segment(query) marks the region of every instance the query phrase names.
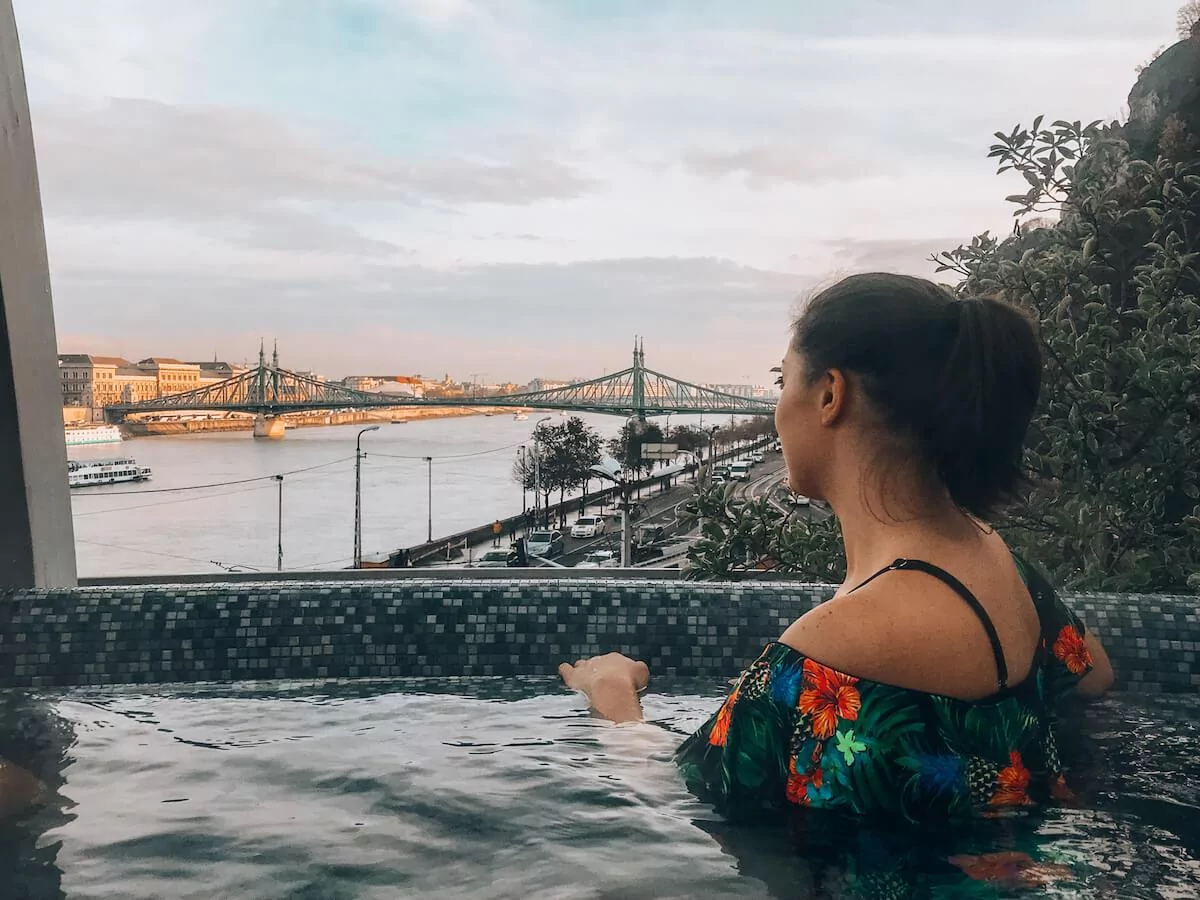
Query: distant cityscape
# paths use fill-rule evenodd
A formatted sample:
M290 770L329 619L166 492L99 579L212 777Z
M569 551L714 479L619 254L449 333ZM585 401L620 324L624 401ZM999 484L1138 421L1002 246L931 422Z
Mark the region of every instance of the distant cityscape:
M115 404L135 403L206 387L249 371L247 365L220 361L184 361L171 357L150 357L135 363L122 357L87 354L60 354L58 360L63 408L74 411L73 419L92 420L99 417L104 407ZM447 373L440 378L430 378L417 374L355 374L333 379L312 371L294 370L298 374L320 382L333 382L355 390L407 398L456 399L555 389L578 383L587 379L560 380L536 378L524 384L509 382L482 383L475 379L459 380ZM747 383L735 384L706 383L699 386L747 398L766 399L776 396L776 388Z

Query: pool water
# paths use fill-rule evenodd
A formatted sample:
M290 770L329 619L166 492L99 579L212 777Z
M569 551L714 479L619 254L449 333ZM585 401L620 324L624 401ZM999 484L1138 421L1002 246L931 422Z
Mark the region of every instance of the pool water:
M0 898L475 898L1032 897L1193 898L1200 895L1200 700L1194 697L1115 696L1085 710L1083 737L1063 752L1081 759L1082 806L972 824L947 835L919 837L899 869L879 866L880 848L899 838L857 830L731 827L685 790L669 759L681 736L711 714L728 685L712 681L660 685L645 698L647 716L660 725L612 726L590 718L580 698L547 679L216 688L78 690L37 696L0 695L0 754L32 768L58 790L52 803L19 821L0 824Z

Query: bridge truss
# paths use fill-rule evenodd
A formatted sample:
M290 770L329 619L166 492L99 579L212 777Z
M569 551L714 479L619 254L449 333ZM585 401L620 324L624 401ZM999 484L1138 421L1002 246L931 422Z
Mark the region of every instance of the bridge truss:
M406 407L475 407L564 410L644 417L672 413L702 413L744 415L765 415L773 413L774 400L744 397L685 382L644 367L644 347L635 344L632 366L606 376L557 388L484 397L422 398L360 391L312 378L279 367L277 354L269 364L261 350L258 367L212 385L142 402L111 405L105 409L109 421L120 422L132 415L189 412L238 412L273 417L288 413Z

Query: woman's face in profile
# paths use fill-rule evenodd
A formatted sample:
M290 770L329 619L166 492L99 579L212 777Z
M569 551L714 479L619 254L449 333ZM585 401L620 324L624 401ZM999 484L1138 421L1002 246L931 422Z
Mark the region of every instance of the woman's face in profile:
M813 483L813 457L817 448L813 445L819 429L815 406L810 396L817 386L810 385L802 357L789 345L779 368L779 385L781 390L775 413L775 423L788 473L788 486L792 491L810 496L815 489Z

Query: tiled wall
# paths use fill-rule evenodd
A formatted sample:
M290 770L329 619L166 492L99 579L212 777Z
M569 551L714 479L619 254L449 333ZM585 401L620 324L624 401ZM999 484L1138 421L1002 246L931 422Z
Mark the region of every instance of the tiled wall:
M483 581L435 578L418 580L321 583L252 583L93 588L0 596L0 688L88 684L414 676L535 675L552 673L560 662L614 649L646 660L655 674L688 676L732 676L787 625L833 591L829 586L771 582L716 583L583 580ZM1102 636L1124 688L1147 691L1197 690L1200 681L1196 657L1200 634L1195 597L1093 594L1067 597L1068 603Z

